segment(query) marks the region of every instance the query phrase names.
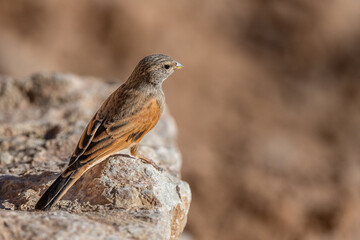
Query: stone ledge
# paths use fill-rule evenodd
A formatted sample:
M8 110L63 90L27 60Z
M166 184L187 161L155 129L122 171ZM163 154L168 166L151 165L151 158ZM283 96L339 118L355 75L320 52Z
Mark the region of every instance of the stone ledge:
M188 184L180 180L181 156L176 144L176 125L167 111L157 125L144 139L140 148L141 153L157 162L166 171L160 172L136 159L129 158L125 155L110 157L105 161L87 172L54 207L52 212L38 212L32 211L41 194L67 164L70 155L86 124L103 100L121 84L110 85L92 78L83 78L66 74L37 74L26 79L0 78L0 239L53 239L66 239L76 237L82 239L178 239L185 225L191 200L191 192Z

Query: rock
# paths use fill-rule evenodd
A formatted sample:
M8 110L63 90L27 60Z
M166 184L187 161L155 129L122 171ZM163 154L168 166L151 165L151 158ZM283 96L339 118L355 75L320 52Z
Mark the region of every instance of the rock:
M181 156L176 144L176 125L167 110L156 127L144 138L139 149L141 154L154 160L164 171L160 172L151 166L129 156L126 151L110 157L84 174L50 212L33 211L34 205L41 195L67 164L70 156L87 122L102 102L118 85L110 85L92 78L82 78L65 74L38 74L26 79L0 78L0 239L68 239L72 238L85 239L178 239L185 226L191 200L191 192L188 184L180 179Z

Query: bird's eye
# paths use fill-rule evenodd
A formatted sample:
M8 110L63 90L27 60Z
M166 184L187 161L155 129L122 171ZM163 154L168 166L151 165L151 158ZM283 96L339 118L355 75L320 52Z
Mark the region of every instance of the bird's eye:
M170 67L171 66L167 64L165 65L164 66L165 69L169 69Z

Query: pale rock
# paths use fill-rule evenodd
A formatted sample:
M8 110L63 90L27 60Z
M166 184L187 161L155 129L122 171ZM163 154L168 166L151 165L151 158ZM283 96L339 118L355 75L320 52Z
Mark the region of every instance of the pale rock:
M34 206L39 197L66 166L70 155L86 124L103 100L120 85L110 85L92 78L82 78L67 74L36 74L27 79L0 78L0 235L1 239L178 239L185 226L191 200L191 192L188 184L180 179L181 157L176 141L177 129L174 121L167 110L153 130L143 140L139 150L141 154L153 160L165 170L161 172L153 167L129 156L123 151L119 155L110 157L102 163L89 170L49 212L34 211Z

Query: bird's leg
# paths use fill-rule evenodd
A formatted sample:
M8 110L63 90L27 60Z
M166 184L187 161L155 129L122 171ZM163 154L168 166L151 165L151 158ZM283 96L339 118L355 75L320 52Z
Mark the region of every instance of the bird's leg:
M148 159L139 155L138 152L138 144L135 145L131 147L130 148L130 154L135 157L140 159L145 163L150 164L159 171L163 171L164 170L155 163L155 162L150 159Z

